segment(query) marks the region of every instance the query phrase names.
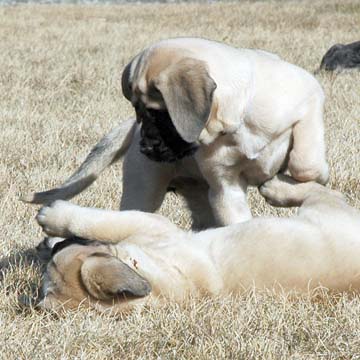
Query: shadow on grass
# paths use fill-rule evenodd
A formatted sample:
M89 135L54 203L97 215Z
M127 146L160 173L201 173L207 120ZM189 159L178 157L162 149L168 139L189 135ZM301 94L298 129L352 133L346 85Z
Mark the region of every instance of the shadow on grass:
M44 241L35 247L23 250L19 250L6 257L0 258L0 287L4 288L6 295L13 294L14 292L18 293L18 300L21 305L30 306L34 305L38 300L40 295L40 287L39 280L44 272L47 264L50 259L51 251L44 246ZM38 279L28 279L28 275L22 276L23 269L28 267L32 268L40 275ZM8 274L10 277L14 276L14 281L11 277L10 281L5 281Z

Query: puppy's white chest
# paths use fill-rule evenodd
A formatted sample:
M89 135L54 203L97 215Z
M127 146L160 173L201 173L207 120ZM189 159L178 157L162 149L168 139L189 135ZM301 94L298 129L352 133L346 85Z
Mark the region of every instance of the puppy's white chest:
M242 121L236 133L230 135L234 144L233 147L237 150L239 158L244 158L250 160L254 160L259 157L260 154L265 147L269 142L269 141L265 136L254 129L252 129Z
M289 150L291 135L291 129L290 129L274 139L267 138L265 134L258 133L244 124L240 126L237 132L233 134L228 134L219 138L210 146L208 150L200 153L204 157L200 160L202 169L205 170L205 174L218 174L215 176L225 176L237 179L239 175L244 176L250 185L257 185L265 181L273 176L278 172L283 165Z
M243 164L248 161L256 160L269 142L262 134L259 134L251 129L244 123L242 123L235 133L225 135L218 138L215 143L209 146L209 151L205 152L208 158L213 162L221 164L227 167L238 166L242 168L241 164Z

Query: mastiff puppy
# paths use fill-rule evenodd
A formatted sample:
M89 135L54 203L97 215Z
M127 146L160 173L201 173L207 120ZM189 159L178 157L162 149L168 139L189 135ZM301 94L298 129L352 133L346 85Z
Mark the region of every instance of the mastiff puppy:
M290 218L257 218L244 223L195 233L182 230L160 215L134 211L110 211L80 207L60 200L41 209L37 218L39 223L49 235L69 238L55 245L52 250L52 258L48 263L43 285L43 297L38 305L48 309L77 309L80 305L95 308L101 311L110 310L119 313L125 313L145 305L156 305L166 302L181 302L190 297L219 296L239 293L253 287L306 292L319 286L323 286L336 291L360 290L360 212L348 205L340 194L314 182L298 183L289 178L276 177L263 185L263 193L273 204L289 206L300 205L298 215Z
M132 104L136 113L136 122L129 120L118 127L98 144L78 171L59 188L27 196L24 200L35 203L45 203L57 199L69 199L90 184L104 168L126 152L123 170L123 193L120 210L140 210L153 213L161 204L169 185L183 192L193 213L196 228L231 224L248 220L252 217L245 198L248 185L260 185L281 171L286 171L295 179L302 182L314 180L324 185L328 179L328 168L325 156L323 117L324 94L317 80L306 71L281 59L277 56L261 50L239 49L218 42L195 38L176 38L159 42L142 51L125 67L122 77L123 94Z
M322 59L319 70L325 69L327 71L343 70L344 69L360 68L360 41L359 41L348 44L336 44L331 47L326 53Z

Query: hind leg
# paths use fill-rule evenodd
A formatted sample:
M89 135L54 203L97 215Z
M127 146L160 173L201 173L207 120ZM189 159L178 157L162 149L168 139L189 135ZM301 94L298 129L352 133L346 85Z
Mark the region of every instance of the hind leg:
M120 210L138 210L146 212L155 212L161 205L163 201L169 184L175 173L175 165L173 164L156 162L149 159L139 151L139 133L137 133L125 157L123 165L123 192L120 206Z
M328 180L328 165L326 161L325 154L324 129L323 122L323 93L315 95L309 103L305 116L294 125L293 130L293 146L289 157L288 168L293 178L301 182L310 181L315 181L322 184L326 184Z

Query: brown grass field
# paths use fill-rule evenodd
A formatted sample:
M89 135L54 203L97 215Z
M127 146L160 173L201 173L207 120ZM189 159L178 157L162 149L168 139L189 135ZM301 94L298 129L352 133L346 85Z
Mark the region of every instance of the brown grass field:
M40 271L33 249L43 236L34 219L38 207L23 204L18 199L20 194L35 190L43 190L60 183L79 165L92 146L120 120L132 114L132 110L121 94L120 81L122 68L134 54L150 43L163 38L188 35L210 38L240 47L262 48L277 53L285 59L312 71L316 69L325 51L334 43L360 40L360 4L358 0L268 1L213 4L164 4L104 6L26 5L0 8L0 197L0 238L2 275L0 286L0 359L143 359L147 358L176 359L313 359L317 358L336 359L360 358L360 297L355 294L332 294L324 290L304 295L277 295L272 292L250 292L238 297L199 300L193 299L184 305L170 304L162 309L149 309L122 319L87 311L80 311L57 316L21 306L17 298L23 294L31 296L40 283ZM325 90L327 98L325 117L331 177L330 186L344 192L352 205L360 209L360 71L337 74L319 74L318 78ZM73 201L83 205L117 209L121 193L121 163L111 168L89 189ZM160 211L184 228L189 225L189 217L181 199L170 194ZM249 196L254 216L288 214L289 210L276 210L267 205L254 188Z

